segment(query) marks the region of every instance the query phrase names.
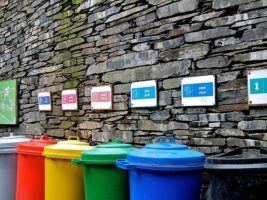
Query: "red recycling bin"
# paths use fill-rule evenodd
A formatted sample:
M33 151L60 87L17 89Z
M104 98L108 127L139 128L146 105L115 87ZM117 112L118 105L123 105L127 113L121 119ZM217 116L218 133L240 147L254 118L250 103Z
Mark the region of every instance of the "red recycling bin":
M56 144L56 140L50 140L47 135L45 135L40 137L40 139L33 139L28 142L21 144L17 146L18 159L17 174L17 181L16 200L44 200L45 180L45 163L44 158L42 155L45 146Z

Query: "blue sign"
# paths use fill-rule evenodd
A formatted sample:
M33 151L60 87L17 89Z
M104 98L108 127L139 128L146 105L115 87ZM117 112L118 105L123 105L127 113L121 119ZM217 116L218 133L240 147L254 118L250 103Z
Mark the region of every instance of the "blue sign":
M48 96L41 96L43 97L39 97L39 105L50 105L51 101L50 103L50 97Z
M153 86L148 87L134 88L132 90L132 100L139 100L148 99L152 99L156 98L156 88Z
M207 82L209 83L204 83L190 84L186 84L182 86L183 98L200 97L205 97L214 96L213 87L213 82Z
M267 93L267 78L257 78L255 79L250 79L250 93L253 94L262 94Z

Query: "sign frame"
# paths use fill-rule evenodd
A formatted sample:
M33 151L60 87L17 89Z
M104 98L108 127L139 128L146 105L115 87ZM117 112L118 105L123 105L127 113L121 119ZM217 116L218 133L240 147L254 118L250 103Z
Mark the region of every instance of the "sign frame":
M247 73L247 85L248 103L249 107L256 107L263 106L267 106L267 101L263 102L263 101L259 103L253 103L253 97L251 93L250 94L251 89L251 85L250 80L253 79L249 77L253 76L253 73L256 73L257 79L258 78L266 78L267 80L267 69L265 68L261 68L263 69L248 70ZM262 100L267 99L267 93L262 93L264 94L259 94L256 98L258 98ZM259 75L257 75L258 74L259 72ZM265 76L264 74L265 72ZM255 101L255 97L254 100Z
M130 102L131 108L149 108L158 107L158 85L157 80L149 80L145 81L133 82L131 83L130 94ZM155 93L153 94L154 98L145 98L145 95L147 94L142 94L144 95L143 98L140 97L137 97L137 95L141 95L140 93L138 94L136 93L136 97L135 98L138 98L135 100L133 95L134 95L133 91L135 88L136 91L144 90L144 88L148 88L149 90L149 94L151 94L151 92ZM154 87L154 88L153 92L152 89L151 91L152 87ZM142 91L145 92L147 91Z
M182 107L209 107L216 106L216 76L214 75L207 75L203 76L189 77L182 78L181 83L181 103ZM184 88L185 84L189 89L195 89L192 91L190 91L189 96L191 95L191 97L184 97ZM201 92L202 87L203 89L207 88L207 87L212 89L208 91L208 92L212 92L212 96L205 96L205 93L207 93L207 90L205 90ZM196 92L199 92L198 94L200 94L200 92L202 96L194 96Z
M63 90L61 94L63 95L61 95L62 101L62 110L65 111L77 111L78 109L78 92L77 88L75 89L69 89ZM63 96L66 95L75 95L76 99L76 102L71 104L70 103L68 104L63 103L63 99L64 101ZM65 93L67 94L64 94Z
M112 110L113 108L113 86L111 85L105 85L101 86L95 86L91 88L91 110L95 111L104 110ZM109 101L104 102L98 101L93 101L93 98L101 98L101 96L94 96L94 93L98 93L98 95L102 95L100 94L104 92L107 93L107 92L110 93L110 97ZM109 97L104 97L107 98ZM103 96L102 97L103 99Z
M1 80L0 83L0 93L3 85L6 83L8 86L7 82L11 82L8 84L12 84L10 86L13 91L13 95L11 100L14 105L13 104L14 108L13 113L11 112L8 113L12 113L13 117L13 122L11 122L7 120L3 122L1 118L1 115L4 115L0 109L0 126L3 125L17 125L18 123L18 118L19 114L18 107L18 80L16 79L10 79L6 80ZM8 119L7 117L6 119Z
M52 101L51 92L40 92L38 95L38 99L39 111L48 111L46 112L52 111ZM50 103L45 105L41 105L40 102L40 97L49 97Z

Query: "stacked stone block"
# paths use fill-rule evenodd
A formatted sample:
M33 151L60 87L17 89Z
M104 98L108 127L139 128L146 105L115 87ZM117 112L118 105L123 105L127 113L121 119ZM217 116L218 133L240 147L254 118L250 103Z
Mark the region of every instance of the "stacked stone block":
M15 78L19 79L19 125L14 127L0 126L0 134L5 135L9 131L34 135L46 133L57 138L64 138L75 133L84 139L96 142L106 142L111 138L119 137L124 142L141 146L155 141L156 136L164 135L175 136L177 143L186 144L207 154L221 153L238 147L267 145L267 107L249 108L247 96L247 70L266 68L267 58L267 0L261 0L64 0L0 0L0 80ZM216 74L217 90L217 105L213 107L186 108L181 106L181 81L183 77L207 75ZM159 104L158 108L130 109L130 85L132 81L158 80L159 90ZM114 105L113 111L103 111L93 112L90 107L90 93L92 86L112 84L114 91L113 101ZM79 111L63 112L61 108L61 90L78 87L79 97ZM38 112L37 93L47 91L52 93L53 112Z

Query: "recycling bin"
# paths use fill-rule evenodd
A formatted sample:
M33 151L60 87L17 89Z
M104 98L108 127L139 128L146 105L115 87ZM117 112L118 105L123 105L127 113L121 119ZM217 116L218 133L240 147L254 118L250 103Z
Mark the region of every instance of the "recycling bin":
M9 137L4 137L0 138L0 199L3 200L15 200L16 190L17 168L17 157L16 148L18 144L31 140L23 136L14 136L12 132Z
M83 165L83 169L85 189L85 200L129 200L129 185L128 174L127 172L116 167L115 163L117 159L125 159L128 153L135 149L129 144L121 144L119 140L116 140L102 145L97 145L94 150L90 151L86 151L82 153L81 159L73 160L73 163L76 164L80 163Z
M72 164L70 160L80 158L82 151L93 149L93 147L89 147L89 144L85 142L81 142L79 138L71 136L67 141L58 142L57 144L45 147L43 154L45 157L45 200L84 200L84 192L83 175L82 166L77 166Z
M205 168L209 174L210 178L210 185L208 190L206 194L208 200L214 200L212 199L221 200L234 200L238 199L247 200L258 200L265 199L262 197L266 196L267 186L267 148L257 147L248 147L242 148L229 152L209 157L206 161Z
M44 158L42 155L45 146L56 144L56 140L50 140L47 135L43 135L38 139L33 139L27 142L19 144L17 147L18 158L17 177L17 181L16 200L44 200L44 185L45 183L44 178L45 174L44 163Z
M175 144L175 139L167 137L159 137L156 144L150 144L145 146L145 148L133 151L127 155L127 159L117 160L116 164L119 168L124 169L129 171L130 187L130 200L160 200L164 199L171 200L175 200L179 199L186 200L199 200L202 180L202 172L204 168L205 155L196 151L189 150L187 146Z

